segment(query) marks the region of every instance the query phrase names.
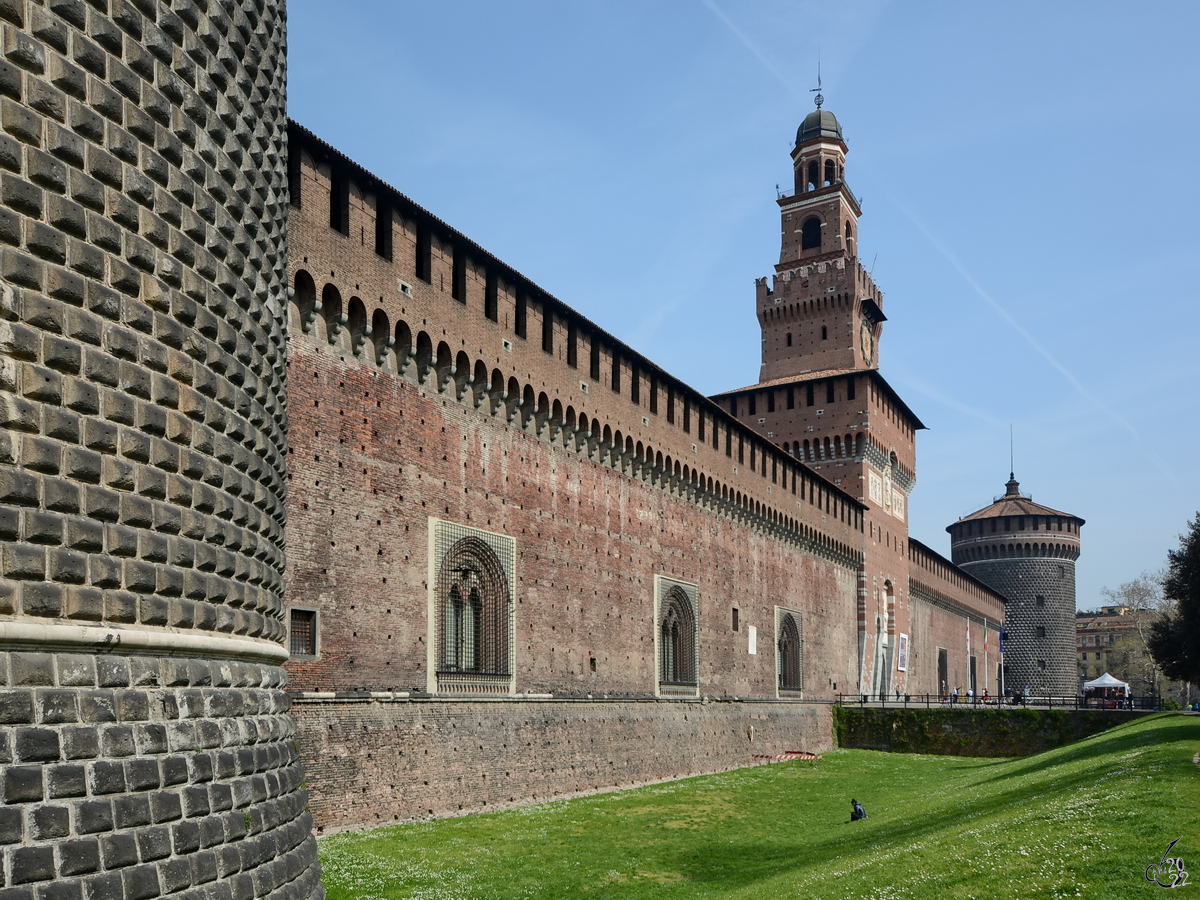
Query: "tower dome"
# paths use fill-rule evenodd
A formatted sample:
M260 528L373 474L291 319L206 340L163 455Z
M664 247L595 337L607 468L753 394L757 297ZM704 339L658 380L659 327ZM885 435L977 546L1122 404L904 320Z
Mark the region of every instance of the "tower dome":
M809 113L798 128L796 140L797 145L816 139L832 139L845 143L840 125L834 114L827 110L819 108Z

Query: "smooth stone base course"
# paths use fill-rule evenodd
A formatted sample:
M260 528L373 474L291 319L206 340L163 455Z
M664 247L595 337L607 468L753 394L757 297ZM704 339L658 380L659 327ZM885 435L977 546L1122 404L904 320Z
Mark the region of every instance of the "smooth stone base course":
M793 749L819 753L833 747L830 706L794 701L562 700L499 699L494 701L429 699L384 700L366 697L359 699L295 699L291 710L307 772L310 807L318 832L327 833L595 793L683 777L719 772L759 763L754 754L771 755Z
M834 707L832 719L839 748L979 757L1012 757L1029 755L1072 743L1154 712L1126 710L962 709L890 709Z

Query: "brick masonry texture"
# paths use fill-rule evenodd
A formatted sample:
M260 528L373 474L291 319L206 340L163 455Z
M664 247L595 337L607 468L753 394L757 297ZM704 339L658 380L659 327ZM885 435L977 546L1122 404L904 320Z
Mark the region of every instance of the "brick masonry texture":
M778 702L622 701L389 702L364 700L328 703L298 702L293 708L305 757L329 760L312 772L313 813L323 830L334 831L356 826L499 807L724 770L754 763L753 754L775 754L783 749L819 752L832 746L830 706Z
M283 299L286 283L285 23L282 2L7 0L0 5L0 420L0 630L4 643L0 754L6 897L304 897L323 896L288 704L278 644L283 637L285 395Z

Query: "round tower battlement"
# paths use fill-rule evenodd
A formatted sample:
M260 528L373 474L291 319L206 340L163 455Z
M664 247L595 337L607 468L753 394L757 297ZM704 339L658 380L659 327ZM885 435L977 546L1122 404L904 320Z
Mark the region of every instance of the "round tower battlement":
M1011 474L1005 493L995 498L993 504L961 519L946 529L951 536L952 561L959 565L988 560L1023 558L1045 558L1074 561L1080 553L1080 527L1086 523L1083 519L1033 502L1032 497L1019 491L1019 484Z

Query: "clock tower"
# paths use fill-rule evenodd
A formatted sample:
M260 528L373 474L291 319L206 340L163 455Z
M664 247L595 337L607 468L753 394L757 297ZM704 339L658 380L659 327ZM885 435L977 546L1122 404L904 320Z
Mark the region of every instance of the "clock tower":
M781 247L773 278L756 280L756 311L762 333L760 382L712 397L735 417L865 504L864 561L859 590L859 692L873 694L907 690L907 673L896 654L910 632L908 498L916 482L915 435L924 426L879 373L879 345L885 316L883 295L859 260L858 227L863 208L845 178L847 147L839 120L822 106L819 94L816 107L801 123L791 155L794 178L792 190L780 192Z
M781 249L771 289L763 278L757 285L757 312L762 330L761 381L822 371L878 368L878 347L883 321L882 296L858 258L858 220L862 213L859 199L852 192L845 177L847 148L838 118L818 105L800 124L793 153L794 187L777 198L781 214Z

